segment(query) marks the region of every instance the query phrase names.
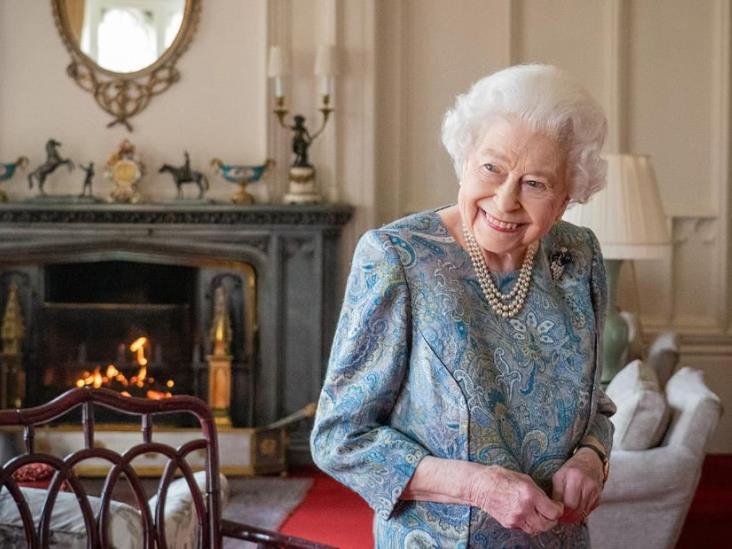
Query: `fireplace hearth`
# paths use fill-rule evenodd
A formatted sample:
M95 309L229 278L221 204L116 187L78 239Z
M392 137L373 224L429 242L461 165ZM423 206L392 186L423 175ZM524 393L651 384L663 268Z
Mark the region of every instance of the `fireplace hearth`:
M213 325L216 294L223 300L229 329L224 354L231 357L231 420L234 427L258 427L293 413L318 397L338 309L336 246L342 225L350 219L351 209L346 206L265 206L61 205L57 204L0 204L0 312L7 310L11 287L15 287L24 330L20 351L21 368L25 373L25 405L41 404L74 384L83 373L104 372L110 364L129 379L138 367L128 345L139 337L149 338L146 350L147 372L161 382L174 381L173 394L194 394L207 400L209 359L217 337ZM291 459L298 463L308 460L306 424L291 435Z

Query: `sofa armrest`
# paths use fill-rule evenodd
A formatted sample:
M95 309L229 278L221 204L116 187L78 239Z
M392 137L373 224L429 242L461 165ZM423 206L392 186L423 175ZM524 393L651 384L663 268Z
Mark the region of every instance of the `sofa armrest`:
M704 373L700 370L688 367L682 367L672 376L666 387L667 401L674 412L671 423L664 440L664 444L670 446L683 446L697 455L701 462L706 449L718 425L722 412L722 406L719 397L708 388L704 380Z
M602 503L665 499L672 498L676 495L692 493L701 475L701 462L684 446L663 446L652 449L639 451L614 450L611 456L609 477L601 498Z

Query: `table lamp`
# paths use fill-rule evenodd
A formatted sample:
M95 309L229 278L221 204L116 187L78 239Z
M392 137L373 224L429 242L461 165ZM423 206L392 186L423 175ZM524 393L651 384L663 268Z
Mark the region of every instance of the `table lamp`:
M585 204L578 204L567 209L564 216L566 221L592 229L600 243L606 267L608 287L608 307L603 336L603 355L604 365L602 381L607 384L623 366L622 359L628 344L628 326L619 314L617 303L617 290L619 273L623 260L661 259L668 254L670 247L670 237L650 156L631 154L609 154L604 156L608 164L606 187L597 193Z

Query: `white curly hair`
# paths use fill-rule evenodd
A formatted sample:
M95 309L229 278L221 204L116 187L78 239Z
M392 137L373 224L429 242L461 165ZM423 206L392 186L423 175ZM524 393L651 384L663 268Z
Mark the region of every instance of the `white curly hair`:
M607 131L607 121L602 109L589 93L565 72L552 65L528 64L509 67L494 73L474 83L466 94L457 96L453 107L445 115L442 127L442 141L452 158L456 174L461 178L463 165L472 149L491 123L497 118L516 117L526 122L533 129L545 132L557 139L567 154L567 177L570 201L584 203L605 185L606 162L600 155Z

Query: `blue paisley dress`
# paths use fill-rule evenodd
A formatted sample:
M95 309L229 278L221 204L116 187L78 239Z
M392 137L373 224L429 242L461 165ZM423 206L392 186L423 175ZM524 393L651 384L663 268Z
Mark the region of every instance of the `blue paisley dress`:
M530 475L538 485L551 495L551 479L584 436L594 436L611 448L613 404L600 389L599 338L606 298L605 275L598 242L590 230L559 221L541 241L536 257L531 287L523 310L509 320L496 316L484 298L468 253L452 238L435 210L412 215L363 236L356 250L310 444L315 462L335 478L360 494L376 512L374 530L377 548L437 548L496 547L589 548L586 524L562 525L535 537L503 526L480 509L464 505L399 500L419 461L426 455L501 466ZM516 272L494 277L500 289L507 293L518 277ZM552 274L551 261L563 266Z

